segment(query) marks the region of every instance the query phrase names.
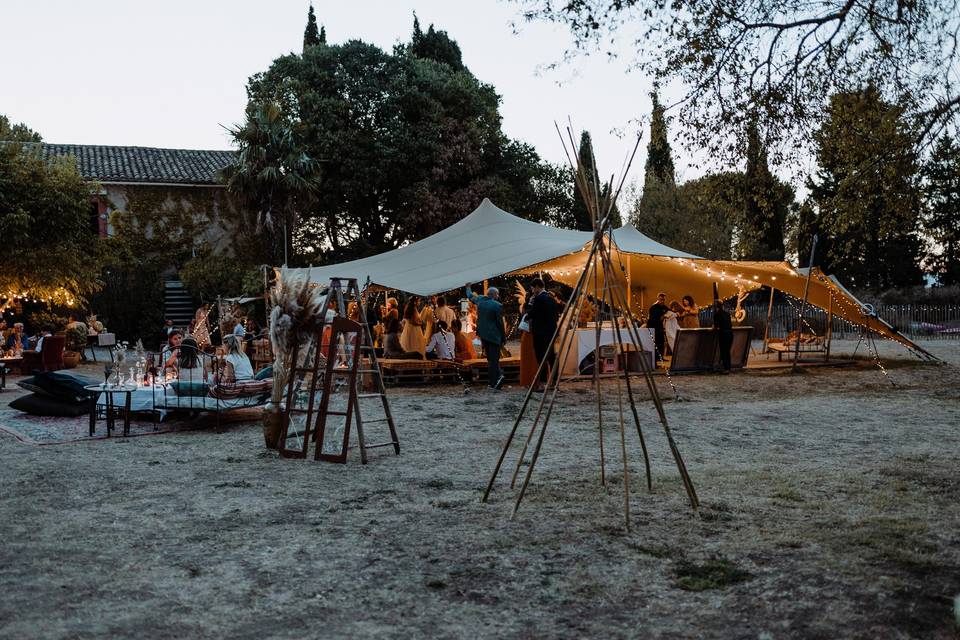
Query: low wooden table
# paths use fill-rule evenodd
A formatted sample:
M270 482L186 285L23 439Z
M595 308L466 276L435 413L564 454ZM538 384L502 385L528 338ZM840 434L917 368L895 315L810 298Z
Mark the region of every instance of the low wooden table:
M8 369L12 370L15 365L18 369L22 362L22 357L4 357L0 359L0 389L5 388L6 382L6 376Z
M111 437L114 426L115 415L119 413L123 419L123 436L128 436L130 428L131 402L132 393L139 387L118 385L106 386L102 384L84 386L85 391L100 392L92 396L91 405L89 434L92 438L95 433L95 429L98 412L98 400L101 394L105 397L104 411L107 429L107 437ZM123 408L114 403L114 394L123 394Z

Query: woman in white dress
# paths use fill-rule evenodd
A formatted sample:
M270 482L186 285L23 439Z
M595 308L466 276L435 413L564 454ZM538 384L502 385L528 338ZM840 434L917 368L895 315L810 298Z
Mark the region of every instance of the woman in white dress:
M679 328L679 319L683 312L683 308L678 301L674 300L669 305L669 310L664 315L663 319L667 350L672 354Z

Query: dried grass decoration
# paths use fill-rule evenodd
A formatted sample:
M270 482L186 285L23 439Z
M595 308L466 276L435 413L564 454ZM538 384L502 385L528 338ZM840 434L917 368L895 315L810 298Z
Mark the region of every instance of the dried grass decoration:
M282 269L276 284L271 293L270 336L274 355L271 403L278 409L281 405L287 385L288 372L287 367L293 355L292 350L296 344L301 352L307 348L314 332L323 321L325 311L321 288L310 282L309 276L305 277L298 276L288 269Z

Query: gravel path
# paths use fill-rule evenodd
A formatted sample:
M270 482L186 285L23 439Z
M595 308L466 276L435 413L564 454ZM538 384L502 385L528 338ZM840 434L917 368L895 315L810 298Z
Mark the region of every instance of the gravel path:
M907 359L888 362L889 381L870 363L839 369L676 378L684 402L668 402L667 415L702 502L700 518L693 516L650 403L638 403L653 467L654 493L646 492L637 434L628 432L633 532L625 533L622 508L622 468L614 402L605 417L607 487L600 486L594 397L586 384L573 385L562 396L526 497L514 521L508 468L487 505L479 498L522 397L520 390L463 394L458 387L391 391L404 453L397 457L380 448L364 467L354 451L346 466L281 459L263 447L259 424L235 424L222 433L200 431L48 447L29 446L0 434L0 589L0 638L602 637L607 638L956 638L952 597L960 592L960 343L926 343L951 366L920 366Z

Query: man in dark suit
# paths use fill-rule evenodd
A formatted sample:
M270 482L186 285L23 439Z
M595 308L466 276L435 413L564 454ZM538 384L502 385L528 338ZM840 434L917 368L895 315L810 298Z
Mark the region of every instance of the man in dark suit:
M494 287L489 287L485 295L479 295L472 293L470 285L466 285L466 297L477 305L477 322L476 333L480 337L488 363L488 383L491 389L500 390L505 378L499 366L501 346L507 341L498 289Z
M538 278L532 281L530 286L532 294L527 303L525 310L530 326L530 330L537 362L539 367L546 359L547 365L543 367L534 391L542 391L549 376L549 367L555 366L555 353L553 347L553 339L557 329L557 324L563 307L545 289L544 282Z
M657 301L650 308L648 314L647 327L654 329L655 348L657 352L656 356L658 360L662 360L664 353L665 340L664 315L669 311L669 307L665 304L666 294L662 292L658 294Z
M727 374L731 371L731 350L733 341L732 320L730 314L725 309L722 301L717 300L714 306L713 325L718 335L719 354L722 366L722 373Z

